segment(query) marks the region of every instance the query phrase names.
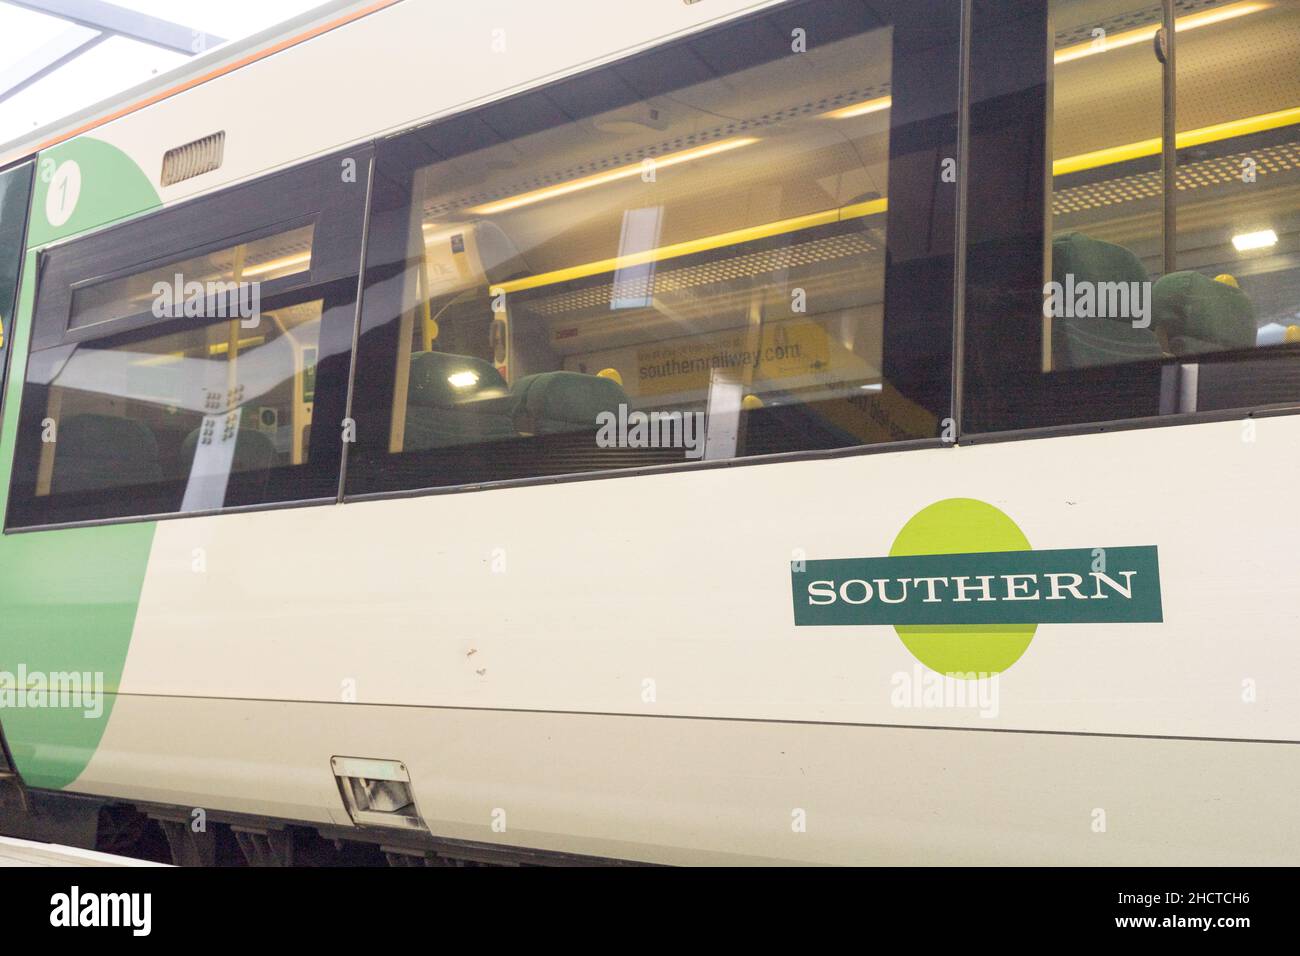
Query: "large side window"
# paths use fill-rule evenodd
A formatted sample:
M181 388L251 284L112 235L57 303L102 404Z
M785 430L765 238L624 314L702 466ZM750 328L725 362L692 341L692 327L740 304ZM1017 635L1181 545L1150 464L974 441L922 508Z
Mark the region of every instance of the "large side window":
M354 408L358 440L348 456L349 495L825 449L938 436L949 412L959 4L823 0L791 5L383 142L378 148Z
M339 158L330 158L167 210L42 253L32 348L27 365L8 525L16 527L195 512L336 496L365 201L365 177L342 177ZM368 168L368 150L348 154L361 170Z
M29 163L0 172L0 396L6 379L9 346L16 309L18 283L23 255L28 204L33 166Z
M973 53L970 254L967 266L965 431L979 432L1293 404L1300 396L1300 72L1300 4L1249 0L1168 0L1165 4L1126 0L1052 0L1044 6L1019 3L977 9ZM1156 34L1168 16L1174 24L1172 39Z

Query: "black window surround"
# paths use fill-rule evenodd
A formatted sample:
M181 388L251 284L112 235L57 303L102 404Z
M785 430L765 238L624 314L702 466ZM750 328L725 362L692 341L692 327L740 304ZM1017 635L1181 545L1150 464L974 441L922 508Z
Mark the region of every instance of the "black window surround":
M609 65L378 142L353 402L358 442L348 450L346 498L472 489L530 482L612 477L655 471L720 467L814 455L834 455L941 442L952 415L953 294L956 247L957 183L944 173L945 160L957 157L961 5L943 0L913 0L907 3L870 3L859 0L818 0L783 5L614 62ZM804 29L810 46L890 24L894 27L884 293L883 374L903 404L931 423L921 432L897 422L888 444L822 448L698 463L508 475L482 446L389 455L387 444L394 391L393 358L397 347L401 276L407 266L407 218L416 170L567 122L672 92L681 87L783 57L798 56L790 43L796 29Z
M89 492L36 496L42 427L50 387L31 381L33 372L56 365L80 346L113 347L210 323L213 319L157 318L149 311L70 329L72 298L75 288L157 268L306 225L313 227L309 269L260 283L263 312L318 299L323 303L316 361L310 456L300 465L272 467L270 484L261 500L233 502L236 507L259 507L305 501L336 500L343 449L343 430L356 312L356 296L372 147L362 146L183 203L42 251L39 256L31 344L18 427L6 530L179 516L184 478Z
M1046 0L973 1L971 18L964 281L960 336L963 343L959 436L961 442L1068 432L1109 430L1300 411L1300 343L1234 351L1044 372L1042 315L1051 229L1050 97L1054 39ZM1189 403L1179 395L1188 387L1188 363L1195 363L1190 382L1196 397ZM1192 151L1178 150L1181 163Z
M916 403L942 419L955 418L962 443L1300 410L1300 345L1200 357L1203 404L1192 414L1170 413L1178 359L1043 374L1041 309L1049 222L1046 213L1050 171L1048 98L1053 46L1046 4L1038 0L925 2L934 8L912 41L926 56L898 57L895 68L930 74L955 64L961 17L966 17L966 133L958 145L956 104L896 100L891 152L887 300L894 303L885 326L885 361L908 359L886 371ZM355 159L359 175L338 215L318 219L310 275L290 277L270 292L288 294L324 282L339 294L317 374L315 423L342 422L351 408L364 442L367 416L382 408L387 372L360 360L349 383L353 335L378 337L383 329L356 317L355 291L367 211L374 227L409 191L399 172L474 149L483 133L474 127L489 114L512 129L537 121L527 106L535 90L246 184L235 186L47 250L41 255L31 352L106 334L104 327L68 330L72 286L180 259L313 219L312 195L340 180L340 160ZM792 3L689 37L724 45L729 35L746 65L788 52L788 29L812 22L800 13L818 4ZM364 459L343 444L340 429L321 425L313 432L312 471L294 495L258 508L338 499L340 462L365 474ZM73 505L57 514L30 509L32 486L23 487L23 444L19 441L5 530L185 516L164 510L94 515ZM655 468L659 471L757 464L773 460L887 452L941 444L939 437L908 436L887 444ZM964 194L962 231L957 228L956 192L931 168L894 167L895 144L903 155L957 156ZM594 70L563 81L576 116L612 105ZM651 84L672 64L673 43L616 62ZM483 486L389 488L373 482L354 498L476 489ZM111 334L127 337L159 322L148 315L117 319ZM383 279L382 236L369 258L366 286ZM372 150L382 160L368 212L364 200ZM645 469L561 476L585 480L629 476ZM956 255L961 255L961 307L954 310ZM951 392L954 353L959 358L960 403ZM31 429L31 410L23 407L19 432ZM131 248L131 263L112 253ZM918 336L930 341L924 351L914 347ZM304 169L316 176L305 186Z

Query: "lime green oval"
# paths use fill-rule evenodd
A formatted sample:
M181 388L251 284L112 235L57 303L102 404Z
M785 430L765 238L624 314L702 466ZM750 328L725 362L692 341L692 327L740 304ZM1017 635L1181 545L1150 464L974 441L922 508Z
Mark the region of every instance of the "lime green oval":
M913 516L898 533L889 552L891 556L1031 550L1030 542L1012 519L993 505L972 498L948 498L930 505ZM973 679L1002 672L1015 663L1026 651L1036 631L1037 624L1003 624L999 625L895 625L895 629L907 650L923 664L934 671L954 678Z

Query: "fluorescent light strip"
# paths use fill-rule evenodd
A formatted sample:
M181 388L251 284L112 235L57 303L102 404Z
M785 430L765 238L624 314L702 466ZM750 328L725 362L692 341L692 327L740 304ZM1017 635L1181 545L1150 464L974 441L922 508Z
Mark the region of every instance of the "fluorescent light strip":
M1270 229L1232 236L1232 243L1238 252L1267 248L1277 244L1278 237L1275 231Z
M471 208L469 212L480 215L488 215L513 209L602 184L638 175L642 170L642 164L635 164ZM1151 39L1159 29L1159 24L1152 24L1107 38L1100 44L1091 41L1056 51L1053 62L1060 64L1098 53L1130 46ZM1229 20L1271 8L1274 4L1268 0L1244 0L1227 6L1178 18L1175 22L1175 30L1180 32ZM756 142L755 138L738 138L663 156L655 161L655 167L665 167L715 154ZM832 119L847 119L887 110L892 107L892 97L887 95L829 111L821 116ZM1146 142L1134 146L1146 147ZM1145 152L1136 155L1149 155Z
M617 270L649 262L656 262L762 238L794 232L834 222L880 214L887 210L887 199L878 199L749 228L687 241L627 256L597 261L511 281L492 287L492 293L521 291ZM1182 133L1176 139L1179 148L1207 143L1294 124L1300 122L1300 107L1232 121ZM1108 165L1160 152L1161 141L1157 139L1107 149L1057 160L1052 166L1055 175Z
M1160 24L1151 24L1143 27L1106 37L1100 42L1088 41L1058 50L1054 55L1054 64L1059 65L1092 55L1130 46L1152 39L1160 29ZM1247 0L1175 19L1175 32L1181 32L1226 21L1268 9L1274 4L1260 0Z
M1159 23L1146 26L1108 37L1100 44L1090 41L1055 51L1054 60L1057 65L1091 55L1129 46L1151 39L1159 29ZM1175 22L1175 31L1180 32L1233 19L1270 8L1274 4L1265 0L1247 0L1220 8L1178 18ZM847 119L889 109L892 105L892 99L889 95L864 101L821 114L824 118L837 119Z
M1300 106L1288 109L1213 125L1177 134L1175 148L1182 149L1300 123ZM1155 138L1116 146L1053 161L1053 175L1057 176L1159 154L1162 148L1162 139Z
M1154 24L1108 37L1101 45L1091 41L1061 49L1054 54L1054 64L1066 63L1087 56L1136 44L1154 37L1160 25ZM1233 19L1270 8L1274 4L1257 0L1250 0L1220 8L1186 16L1175 20L1175 30L1180 32ZM892 108L891 96L883 96L824 113L824 117L834 119L846 119Z
M647 165L643 162L620 167L609 171L573 180L471 208L469 212L479 215L489 215L510 210L611 182L639 176ZM654 169L660 169L711 156L755 143L758 139L750 137L738 137L657 157L650 157Z
M681 242L619 257L597 261L509 281L491 287L490 294L511 293L619 270L651 262L657 262L811 228L832 223L881 214L887 210L887 199L881 198L755 226Z
M245 268L242 273L242 277L260 275L294 266L310 264L311 254L307 253L299 254Z
M887 95L847 106L821 114L824 118L839 119L846 119L890 109L892 105L892 97Z

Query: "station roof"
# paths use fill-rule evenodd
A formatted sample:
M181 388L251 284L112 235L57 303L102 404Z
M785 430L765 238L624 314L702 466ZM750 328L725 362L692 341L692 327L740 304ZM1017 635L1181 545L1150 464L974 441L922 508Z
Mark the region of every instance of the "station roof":
M168 79L178 79L200 67L209 68L228 57L355 4L353 0L112 0L0 0L0 33L7 41L0 49L0 154L25 141L35 142L82 119L103 112L115 102Z

